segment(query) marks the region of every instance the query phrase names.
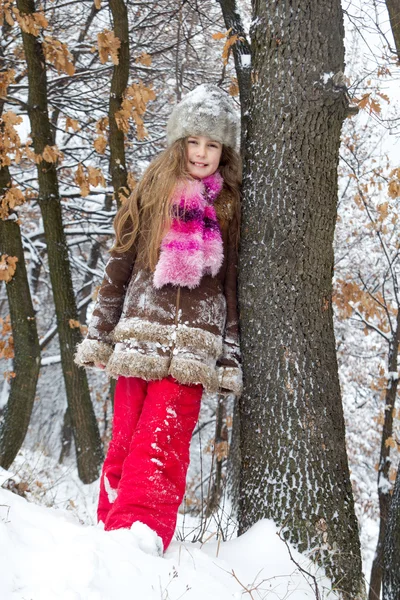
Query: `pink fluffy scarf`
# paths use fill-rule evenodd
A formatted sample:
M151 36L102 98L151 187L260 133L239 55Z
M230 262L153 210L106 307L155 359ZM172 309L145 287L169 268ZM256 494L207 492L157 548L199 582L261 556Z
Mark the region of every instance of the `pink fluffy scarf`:
M194 288L198 286L203 275L209 273L214 276L218 273L223 261L223 246L220 228L213 203L223 187L223 178L217 170L215 173L201 180L187 180L178 182L172 200L173 218L170 229L164 237L161 244L161 253L154 273L153 284L157 288L170 284Z

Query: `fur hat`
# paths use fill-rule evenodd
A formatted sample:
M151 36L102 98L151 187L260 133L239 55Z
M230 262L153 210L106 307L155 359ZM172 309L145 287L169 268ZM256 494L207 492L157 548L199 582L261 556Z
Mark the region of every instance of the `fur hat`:
M174 107L167 124L167 139L168 145L181 138L193 135L204 135L236 150L238 149L240 121L233 103L227 93L217 86L212 84L201 84L189 93Z

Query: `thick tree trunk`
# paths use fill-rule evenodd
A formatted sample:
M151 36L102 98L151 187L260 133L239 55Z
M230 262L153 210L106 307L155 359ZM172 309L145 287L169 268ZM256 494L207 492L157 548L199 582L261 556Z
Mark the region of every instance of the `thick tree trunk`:
M115 36L120 40L121 44L118 54L119 63L114 66L111 84L109 107L109 136L110 158L110 171L115 197L118 205L121 201L120 194L124 197L128 196L127 173L125 155L125 135L123 131L119 129L115 117L116 112L120 110L122 105L123 95L127 86L129 75L129 34L127 10L124 0L109 0L109 3L113 19L113 28Z
M398 470L389 512L387 523L384 547L384 563L383 586L383 600L399 600L400 596L400 467Z
M380 456L378 475L378 490L380 514L379 532L377 546L371 571L369 595L367 600L378 600L380 597L383 573L384 545L386 526L391 502L391 492L389 480L389 474L391 465L390 452L391 448L387 441L393 436L393 418L396 400L398 384L398 379L391 377L386 390L385 400L384 421L382 432ZM398 350L400 339L400 310L398 310L396 328L389 350L388 371L393 374L397 373L398 365Z
M353 600L364 597L359 540L346 452L344 422L337 368L332 309L333 236L336 218L338 156L342 123L347 111L347 103L342 90L334 85L341 77L331 77L344 69L343 27L340 0L302 2L290 0L255 1L253 5L252 52L253 66L249 126L246 146L242 236L239 270L239 299L245 388L240 404L242 464L239 507L240 532L244 532L260 518L270 518L283 527L283 534L302 551L311 552L315 560L324 567L342 597Z
M92 405L85 371L74 364L73 357L76 344L82 339L79 329L70 326L70 320L77 320L77 311L71 277L67 245L63 228L61 208L56 170L56 163L50 163L43 160L38 164L39 202L42 215L47 244L49 268L56 313L63 372L75 441L79 475L83 482L88 483L97 478L103 458L100 436ZM42 45L35 36L22 32L23 43L27 64L29 88L28 109L35 154L42 154L45 147L53 145L53 137L48 116L46 71ZM21 13L30 14L36 10L33 0L18 0L17 5Z

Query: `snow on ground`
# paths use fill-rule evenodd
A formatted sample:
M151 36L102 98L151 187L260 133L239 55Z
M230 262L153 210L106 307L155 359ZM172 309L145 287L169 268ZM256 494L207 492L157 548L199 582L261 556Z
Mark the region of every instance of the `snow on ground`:
M88 502L80 512L77 507L82 495L71 504L67 499L67 480L71 490L78 485L72 476L53 485L55 505L66 505L69 509L39 506L34 492L27 492L28 500L0 486L0 555L2 564L0 586L1 600L202 600L277 599L308 600L316 597L308 581L290 558L287 547L277 534L277 529L271 521L262 520L241 537L222 542L216 540L212 530L203 537L207 540L204 544L173 541L162 559L141 552L132 532L125 530L105 532L93 522L97 483L80 487L88 492ZM190 528L195 528L197 522L194 518L180 515L176 537L189 539ZM336 595L330 591L329 582L320 570L315 574L322 598L336 599ZM313 568L309 560L291 547L292 558L310 573ZM0 470L0 485L6 486L11 474ZM45 487L41 481L36 481L39 490ZM61 488L62 501L56 488ZM33 480L28 484L34 488Z

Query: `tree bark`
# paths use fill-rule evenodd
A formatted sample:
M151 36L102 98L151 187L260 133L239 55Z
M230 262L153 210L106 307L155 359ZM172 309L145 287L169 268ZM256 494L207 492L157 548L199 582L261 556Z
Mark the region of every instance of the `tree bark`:
M398 470L392 498L388 516L384 546L384 563L383 586L383 600L399 600L400 596L400 467Z
M251 85L251 81L250 77L251 71L251 51L239 13L236 4L236 0L219 0L225 24L227 30L232 29L230 36L237 34L239 37L238 41L233 45L233 53L237 77L238 81L241 110L241 146L244 147L247 130Z
M338 158L341 128L347 109L344 90L336 85L344 68L343 24L340 0L302 2L290 0L253 1L252 51L253 66L249 124L245 153L241 250L239 262L239 298L244 379L244 392L240 402L241 440L241 473L239 507L239 529L241 534L261 518L272 518L282 529L284 536L302 552L309 552L318 564L323 565L341 597L353 600L364 597L359 540L345 445L345 431L336 357L332 307L333 239L336 216Z
M400 0L386 0L386 4L389 15L390 24L395 43L397 55L400 61Z
M10 467L22 445L25 438L31 417L40 366L40 349L36 321L28 279L20 228L15 214L6 220L0 220L0 255L5 254L18 257L17 268L13 278L6 286L13 337L14 350L13 371L16 375L11 380L9 397L3 413L0 428L0 465L6 469ZM11 186L11 177L8 166L4 165L0 167L0 199ZM2 28L3 39L7 40L11 27L5 22ZM4 48L0 45L0 69L4 64ZM3 113L5 100L3 97L0 101L0 118Z
M77 320L77 311L71 276L67 245L63 228L61 208L56 169L56 163L43 160L38 165L39 205L41 210L48 251L49 268L56 313L63 373L75 442L79 476L84 483L90 483L98 477L103 457L101 442L98 427L90 397L86 373L75 365L73 359L76 344L82 340L79 328L70 326L70 320ZM51 126L48 115L47 96L47 80L43 48L38 38L22 31L22 37L27 66L29 90L28 107L34 150L36 154L42 154L46 146L52 146L54 142ZM22 14L30 14L35 12L34 0L17 0L17 6Z
M393 434L393 418L397 393L398 383L398 379L391 377L387 386L385 398L384 421L381 440L381 445L378 476L378 492L380 513L379 532L377 545L371 571L369 595L367 600L379 600L380 596L383 574L384 544L386 527L391 501L389 474L391 465L390 454L390 445L386 443ZM398 365L398 349L400 341L400 308L397 314L396 328L390 345L389 352L388 369L390 373L397 373Z
M37 382L40 366L40 351L35 312L32 303L25 263L20 229L16 220L0 220L0 234L1 242L0 253L18 257L16 272L11 281L6 284L14 346L13 371L16 375L11 380L9 398L2 419L0 429L0 465L7 470L14 460L24 441L30 421L36 390ZM0 192L5 189L4 178L8 169L4 166L0 171Z
M109 107L109 136L110 158L110 171L115 198L118 205L121 201L120 194L124 197L128 196L127 174L125 155L125 135L123 131L119 129L114 115L120 110L122 105L123 95L126 89L129 77L129 34L127 10L124 0L109 0L110 7L114 23L113 31L116 37L122 42L118 52L119 63L114 66L111 84Z

